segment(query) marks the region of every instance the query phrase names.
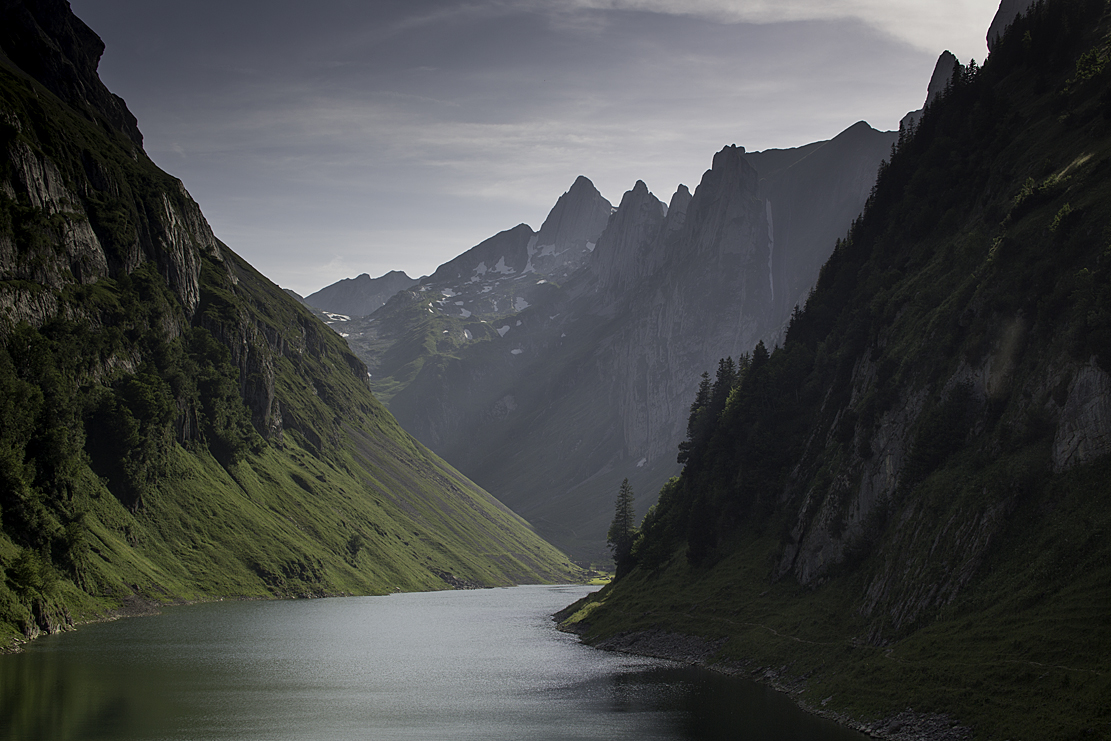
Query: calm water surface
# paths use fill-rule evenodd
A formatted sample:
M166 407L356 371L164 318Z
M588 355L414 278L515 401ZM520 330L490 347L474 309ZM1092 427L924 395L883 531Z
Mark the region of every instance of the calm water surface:
M76 632L34 640L23 654L0 657L0 738L21 741L85 739L193 741L234 739L238 741L440 739L733 739L769 741L858 741L864 737L798 711L789 700L758 685L667 662L597 651L555 630L549 615L590 591L588 587L531 587L284 602L226 602L167 609L162 615L84 626Z

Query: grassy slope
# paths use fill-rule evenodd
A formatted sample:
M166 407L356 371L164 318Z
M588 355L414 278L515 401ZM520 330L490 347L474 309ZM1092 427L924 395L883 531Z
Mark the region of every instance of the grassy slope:
M222 257L202 252L201 300L191 320L156 271L143 269L143 279L106 278L78 287L63 266L52 286L22 279L0 283L6 300L57 300L64 321L20 329L7 321L3 338L28 337L52 354L65 403L29 405L20 397L51 401L56 390L34 391L43 380L18 364L1 364L0 474L18 490L5 492L0 537L0 637L5 643L34 628L36 608L55 623L96 617L136 595L153 600L315 595L443 588L462 583L493 585L575 578L576 571L562 554L536 536L529 525L407 435L370 392L363 367L339 337L221 244ZM159 475L142 491L141 504L122 499L90 468L96 435L87 424L96 399L116 394L137 370L182 347L190 322L249 358L228 382L242 391L261 388L269 367L285 426L284 435L266 442L247 427L248 449L236 462L214 458L209 440L177 437L158 457ZM7 117L1 145L20 143L56 165L70 190L83 195L70 214L52 215L35 209L23 196L3 199L3 232L14 241L21 270L51 272L65 223L88 219L109 251L158 218L163 193L174 203L185 197L179 185L121 138L74 112L45 91L0 68L0 101ZM36 459L39 432L53 425L44 415L62 410L69 434L54 457ZM114 183L109 196L86 181L91 161ZM3 175L14 173L12 162L3 161ZM34 412L19 416L21 404Z
M759 677L768 666L807 680L801 697L812 706L874 720L911 707L920 712L945 712L974 728L979 738L1018 739L1100 738L1111 735L1111 552L1107 457L1055 474L1049 458L1055 430L1046 410L1062 405L1069 377L1061 369L1094 356L1107 369L1107 247L1111 231L1110 44L1104 3L1087 3L1102 21L1075 24L1058 40L1019 41L1008 59L1046 49L1048 56L993 70L991 96L943 107L931 138L916 141L917 170L893 174L899 186L886 191L881 180L873 207L888 209L889 222L865 221L859 232L872 235L834 256L797 329L824 327L819 340L788 336L786 353L776 353L768 367L790 377L789 365L802 358L810 369L793 386L792 398L815 399L789 467L780 472L778 506L764 517L750 518L725 535L713 565L691 567L680 544L658 574L642 568L577 606L570 620L591 642L622 631L661 628L727 640L720 657L746 663ZM872 531L810 587L775 577L787 535L806 505L793 493L859 486L859 442L892 403L925 394L927 410L942 408L939 391L956 374L1004 348L1020 327L1004 379L964 424L938 430L939 441L930 441L926 421L919 425L915 444L939 442L941 452L909 455L919 480L900 487ZM887 373L860 398L848 380L864 356ZM935 596L966 578L951 600ZM744 471L745 462L723 462L724 468ZM979 526L987 541L964 537Z

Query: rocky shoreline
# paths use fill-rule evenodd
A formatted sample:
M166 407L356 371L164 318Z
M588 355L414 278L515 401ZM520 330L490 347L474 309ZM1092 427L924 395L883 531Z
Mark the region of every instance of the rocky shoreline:
M726 639L715 641L654 629L646 631L622 632L595 644L598 649L670 660L702 667L731 676L742 677L768 685L788 695L804 710L883 741L968 741L974 736L971 729L942 714L917 712L909 708L901 712L870 723L865 723L846 715L810 705L802 700L801 694L805 686L805 678L790 675L785 668L759 667L748 663L717 661L712 660Z

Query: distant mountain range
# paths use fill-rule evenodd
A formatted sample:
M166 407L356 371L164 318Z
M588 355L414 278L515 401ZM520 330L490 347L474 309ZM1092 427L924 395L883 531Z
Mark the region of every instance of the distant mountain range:
M372 278L365 273L355 278L342 280L304 298L304 303L314 307L329 307L328 311L340 315L329 319L333 321L343 321L353 316L365 316L380 308L391 297L399 291L411 286L416 282L402 271L392 271L378 278Z
M374 389L406 429L531 521L546 538L586 560L604 560L606 531L617 486L627 476L640 494L641 513L652 503L660 486L679 471L674 455L700 375L721 357L748 353L759 339L774 345L796 306L803 304L835 242L864 206L881 160L890 153L898 132L878 132L861 121L830 140L791 149L749 153L733 145L719 152L694 193L680 185L666 205L638 182L615 208L582 176L557 202L538 233L522 223L462 253L364 318L345 313L340 291L354 282L338 282L305 300L334 316L328 320L367 364Z

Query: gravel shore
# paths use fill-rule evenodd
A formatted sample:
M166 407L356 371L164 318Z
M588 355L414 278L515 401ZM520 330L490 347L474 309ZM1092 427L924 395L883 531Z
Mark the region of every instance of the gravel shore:
M901 712L871 723L865 723L821 707L814 707L801 700L801 693L805 686L805 679L790 675L785 668L761 667L740 663L713 660L725 640L710 641L695 637L659 630L620 633L594 645L598 649L666 659L699 666L733 676L743 677L766 684L791 696L798 705L807 711L832 720L874 738L886 741L968 741L973 735L971 729L960 725L948 716L934 713L920 713L908 708Z

